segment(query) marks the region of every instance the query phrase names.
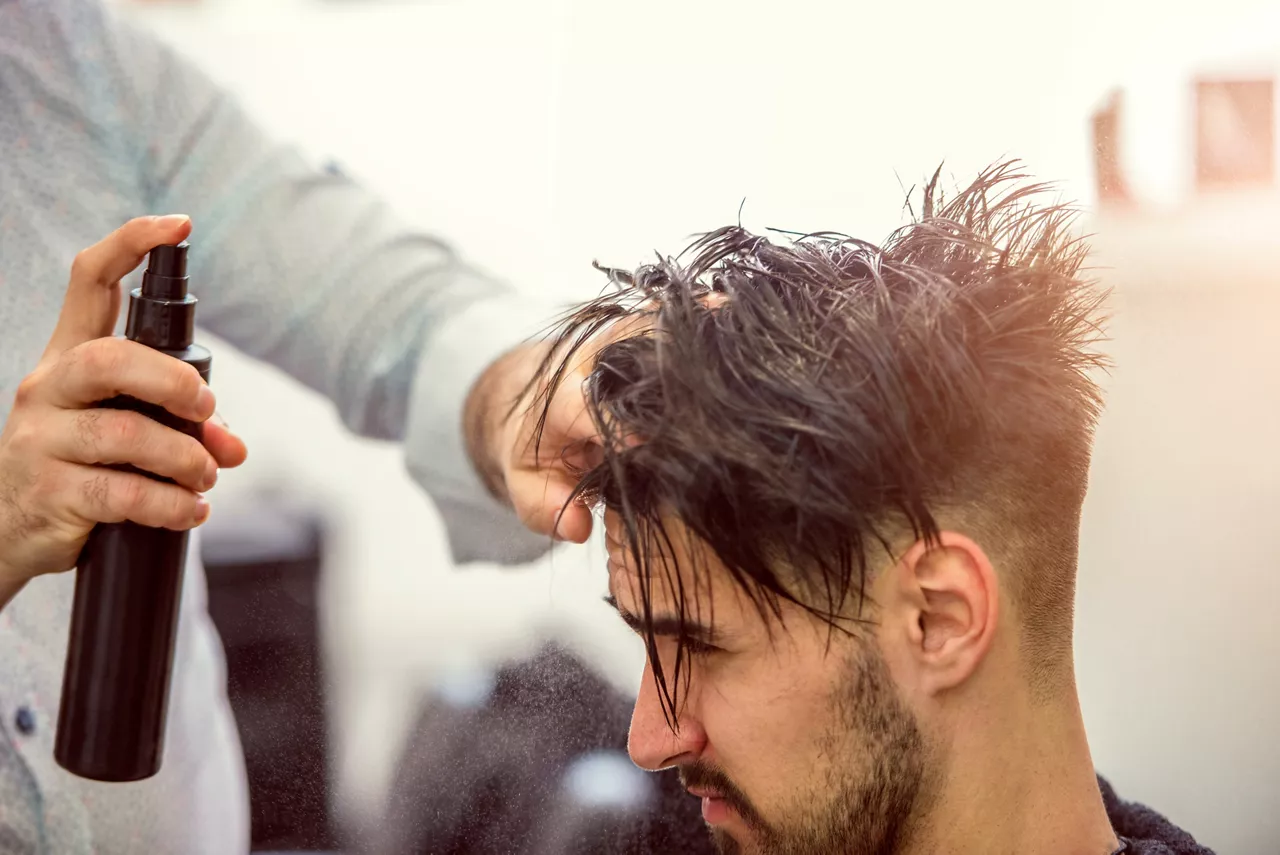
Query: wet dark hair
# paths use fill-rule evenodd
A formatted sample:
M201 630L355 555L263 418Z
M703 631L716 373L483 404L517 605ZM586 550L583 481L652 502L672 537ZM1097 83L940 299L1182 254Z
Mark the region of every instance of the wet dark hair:
M776 242L733 225L704 235L677 257L662 257L633 271L608 270L613 291L575 310L556 330L542 376L548 383L534 405L544 407L584 347L616 321L635 318L636 328L598 351L588 380L589 409L604 438L600 464L583 473L578 499L598 500L618 513L640 578L641 622L650 622L654 584L667 585L682 623L704 607L690 580L675 572L669 519L712 552L761 613L778 615L781 601L795 602L837 629L864 618L868 574L895 549L959 526L991 554L1020 611L1034 678L1043 682L1069 662L1078 528L1100 395L1091 373L1106 363L1092 348L1101 338L1101 291L1081 275L1087 245L1072 233L1074 209L1044 200L1053 187L1028 182L1014 162L992 166L952 198L944 198L936 173L919 194L919 215L878 245L839 234L781 234ZM651 632L646 643L664 707L674 724L688 645L678 644L673 671L664 673Z

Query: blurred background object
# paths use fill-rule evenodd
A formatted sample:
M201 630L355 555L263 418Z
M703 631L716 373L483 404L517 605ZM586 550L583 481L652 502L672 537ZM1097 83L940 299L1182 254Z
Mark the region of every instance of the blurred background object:
M1280 509L1280 341L1273 318L1280 314L1280 194L1275 185L1274 81L1280 61L1280 10L1261 0L1223 0L1172 13L1147 3L1094 0L1034 9L1011 0L977 0L962 4L733 3L463 0L340 3L317 0L156 0L121 4L239 95L264 125L382 193L417 224L450 237L467 257L527 288L579 298L603 285L589 261L628 265L739 216L749 228L834 229L879 239L898 223L904 192L945 158L944 180L960 180L1008 154L1088 206L1100 277L1116 289L1112 375L1085 512L1076 637L1079 687L1096 763L1122 793L1158 808L1221 853L1271 852L1280 836L1280 745L1265 736L1280 713L1280 627L1265 606L1280 599L1280 551L1265 534ZM264 494L325 509L323 537L290 559L261 554L263 590L234 592L244 568L224 560L210 578L218 596L276 603L286 579L315 578L323 682L288 703L325 703L327 778L295 781L290 803L263 770L254 777L255 835L284 847L263 805L312 804L314 780L327 780L331 827L342 841L374 840L426 728L441 692L485 694L457 675L493 672L553 637L621 691L631 689L643 663L639 646L598 600L605 584L600 544L564 549L522 571L451 567L433 509L404 472L398 449L348 437L325 401L218 343L220 404L252 448L250 465L217 487L217 518L260 507ZM298 686L237 654L253 646L223 611L233 696L253 771L281 761L255 706ZM292 628L267 643L300 646L311 632L300 612ZM300 712L297 744L309 743L316 723ZM281 408L310 432L281 430Z
M425 699L391 787L386 812L373 839L358 842L355 850L373 855L494 855L500 853L539 855L646 855L650 853L713 854L714 848L702 825L700 801L686 795L674 769L650 775L632 764L625 750L632 698L604 680L576 655L551 641L529 657L513 661L495 671L477 667L442 681Z
M1113 90L1093 116L1093 140L1095 153L1094 168L1096 197L1099 206L1112 206L1127 203L1132 200L1120 161L1121 119L1124 100L1120 90Z
M1275 121L1272 79L1255 80L1197 80L1195 84L1195 154L1197 186L1204 189L1274 187Z

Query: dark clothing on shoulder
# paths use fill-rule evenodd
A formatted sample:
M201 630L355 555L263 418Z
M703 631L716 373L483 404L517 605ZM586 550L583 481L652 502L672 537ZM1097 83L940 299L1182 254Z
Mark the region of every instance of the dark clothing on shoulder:
M1174 825L1162 815L1145 806L1120 799L1106 780L1099 776L1099 784L1108 816L1112 827L1125 845L1121 851L1122 855L1215 855L1210 849L1197 843L1190 834Z

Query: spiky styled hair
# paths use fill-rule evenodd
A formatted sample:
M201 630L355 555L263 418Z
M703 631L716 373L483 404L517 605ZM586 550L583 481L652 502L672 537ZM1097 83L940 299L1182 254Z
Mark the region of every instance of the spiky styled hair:
M913 541L936 541L941 527L964 529L991 554L1019 612L1034 681L1046 684L1069 661L1078 528L1100 395L1091 374L1106 362L1092 347L1101 337L1101 292L1080 274L1087 247L1072 231L1074 210L1043 200L1052 187L1028 182L1014 162L991 167L951 199L938 190L938 171L920 193L919 214L879 245L829 232L770 240L733 225L704 235L683 252L629 272L609 269L613 291L576 310L558 327L542 376L549 382L534 405L544 407L575 357L595 336L624 318L642 321L597 352L588 383L589 409L603 437L602 463L583 474L578 496L601 501L619 514L640 580L641 620L650 621L655 585L667 586L683 621L704 609L689 575L672 568L671 518L691 540L710 550L763 615L778 614L782 600L797 603L836 629L863 618L868 572ZM674 722L688 647L679 645L672 673L663 672L652 635L646 644L665 709Z

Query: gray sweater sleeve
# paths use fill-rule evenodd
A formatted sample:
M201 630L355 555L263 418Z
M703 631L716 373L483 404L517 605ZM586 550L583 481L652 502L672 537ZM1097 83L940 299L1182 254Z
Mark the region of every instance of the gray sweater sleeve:
M461 426L463 405L472 383L493 360L549 323L557 307L527 296L467 265L438 237L411 229L374 195L340 173L315 167L294 149L269 139L226 93L163 44L92 3L63 0L30 0L30 9L44 8L68 36L69 68L78 78L66 91L80 94L88 117L85 145L100 145L122 174L135 176L146 213L187 213L194 221L192 273L202 284L201 324L253 356L272 363L334 401L346 425L363 436L404 440L409 471L432 497L444 516L456 561L520 561L544 551L547 541L524 530L512 514L487 495L465 452Z

